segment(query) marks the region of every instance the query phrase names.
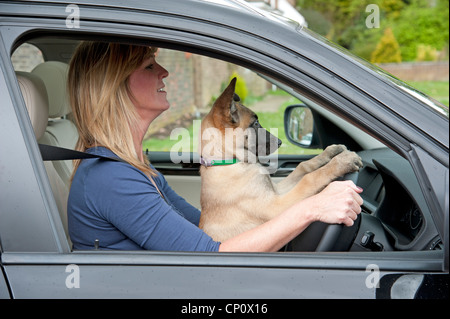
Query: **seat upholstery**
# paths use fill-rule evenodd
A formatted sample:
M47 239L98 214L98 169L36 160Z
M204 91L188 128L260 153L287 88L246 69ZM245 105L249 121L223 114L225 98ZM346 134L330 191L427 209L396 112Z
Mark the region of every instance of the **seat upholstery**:
M33 128L35 134L37 139L41 138L44 134L46 129L48 116L48 98L44 83L40 78L32 74L24 72L16 72L17 78L27 109Z
M78 132L73 122L67 118L71 111L67 93L67 83L68 65L64 63L56 61L48 61L38 65L32 70L32 74L39 76L43 81L45 85L48 97L49 105L49 118L45 134L39 139L39 143L66 148L74 149L78 138ZM69 187L70 185L70 179L73 169L72 161L68 160L66 161L56 161L52 163L64 182Z
M43 82L39 77L33 74L25 72L16 72L17 78L26 106L33 128L37 141L45 134L49 113L47 92ZM52 162L44 162L45 167L56 203L67 238L70 245L70 239L68 235L67 214L67 210L68 188L57 172Z

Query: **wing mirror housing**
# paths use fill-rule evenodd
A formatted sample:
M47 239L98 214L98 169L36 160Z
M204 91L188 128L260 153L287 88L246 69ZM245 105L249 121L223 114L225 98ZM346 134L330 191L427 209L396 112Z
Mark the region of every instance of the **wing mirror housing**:
M320 147L318 135L315 131L314 117L312 112L310 108L303 104L298 104L294 105L291 105L286 108L284 115L284 127L286 136L290 142L303 148L316 148Z

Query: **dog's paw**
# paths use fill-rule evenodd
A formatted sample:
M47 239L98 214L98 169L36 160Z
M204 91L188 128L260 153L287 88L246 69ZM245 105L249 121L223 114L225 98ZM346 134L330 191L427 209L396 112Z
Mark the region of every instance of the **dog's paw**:
M348 151L346 150L334 158L333 159L337 167L337 172L342 176L346 174L356 172L360 170L363 166L363 164L361 158L354 152Z
M350 152L352 155L353 160L353 164L352 166L353 172L359 171L363 166L363 163L361 157L354 152Z
M334 144L329 146L324 150L324 152L330 159L343 152L347 151L347 149L345 145L338 144Z

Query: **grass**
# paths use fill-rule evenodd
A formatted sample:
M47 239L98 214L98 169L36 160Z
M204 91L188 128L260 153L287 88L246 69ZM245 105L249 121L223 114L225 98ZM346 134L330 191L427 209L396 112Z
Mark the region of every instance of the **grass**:
M197 152L197 138L192 136L197 136L197 128L194 135L194 123L192 125L186 128L182 128L178 131L173 132L172 139L169 137L163 139L155 138L151 138L143 141L143 150L156 151L163 151L167 152L172 151L182 151Z
M448 107L449 105L449 81L422 81L420 82L408 82L411 86L428 95Z
M288 105L299 104L301 101L295 98L291 98L291 99L279 106L278 110L275 112L258 112L258 119L261 125L275 135L282 141L282 145L278 150L278 154L298 154L302 155L313 154L318 154L322 150L301 148L291 143L290 143L285 134L284 127L284 111ZM276 132L272 131L277 128Z

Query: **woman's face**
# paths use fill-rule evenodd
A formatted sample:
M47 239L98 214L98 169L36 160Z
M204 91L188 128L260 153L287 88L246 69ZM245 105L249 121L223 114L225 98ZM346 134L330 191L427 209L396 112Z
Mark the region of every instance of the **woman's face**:
M131 98L139 114L143 117L155 117L170 107L169 103L167 99L167 92L163 90L165 86L163 79L169 75L168 71L161 66L155 61L155 57L144 60L140 67L134 71L129 78L129 87L132 94Z

